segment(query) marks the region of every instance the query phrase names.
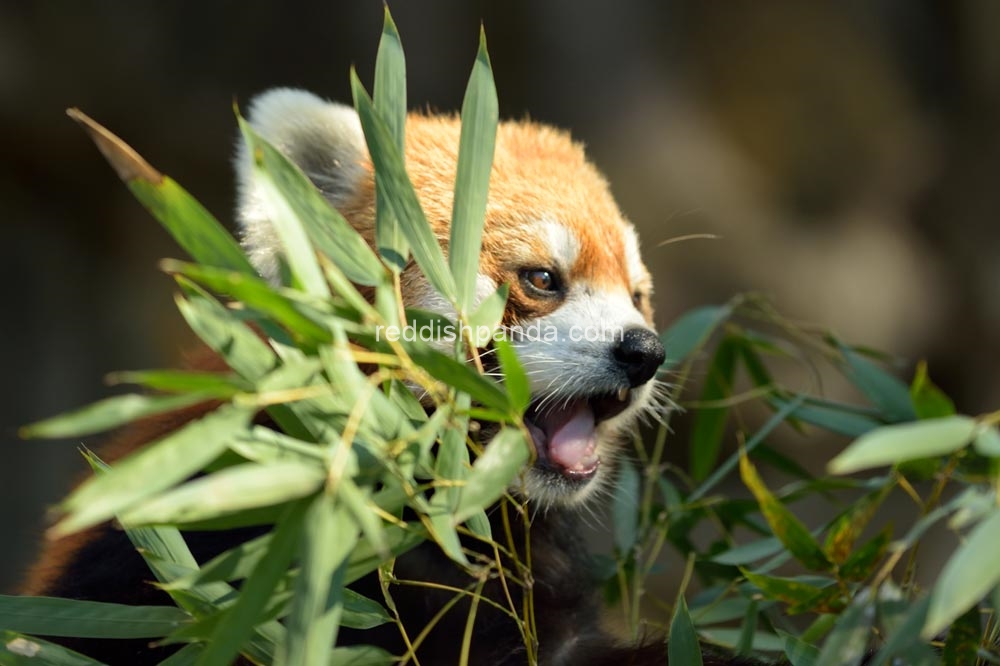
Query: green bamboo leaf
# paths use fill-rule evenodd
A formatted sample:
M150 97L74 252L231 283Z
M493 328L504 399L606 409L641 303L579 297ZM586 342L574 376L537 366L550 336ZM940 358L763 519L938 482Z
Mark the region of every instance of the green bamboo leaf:
M458 390L469 394L477 402L505 413L510 413L512 408L508 397L494 381L478 373L475 369L439 352L427 345L419 343L403 343L403 347L414 362L436 379Z
M342 477L337 483L336 490L338 498L353 519L356 526L360 528L365 538L387 559L389 558L388 545L384 530L384 525L375 510L374 504L369 496L370 490L362 490L350 477Z
M982 636L979 608L974 606L958 617L950 626L942 653L942 666L964 666L977 663L978 650Z
M790 414L790 418L808 423L841 435L852 437L859 437L881 426L882 423L870 417L829 402L820 402L813 400L808 404L800 405ZM793 399L777 394L773 394L767 398L767 402L775 409L779 409L789 404Z
M973 529L944 566L931 594L931 601L926 622L920 635L929 640L936 636L987 594L1000 582L1000 559L996 555L1000 550L1000 509L996 509Z
M466 90L461 113L461 131L450 233L449 254L449 265L457 287L457 303L461 312L469 312L475 301L482 231L486 208L499 114L497 96L486 44L485 32L481 27L479 49Z
M475 461L460 494L454 517L456 523L466 520L479 510L491 504L502 496L511 482L529 460L531 449L522 431L516 428L506 427L498 432Z
M167 606L133 606L100 602L46 597L32 597L0 595L0 626L15 632L51 636L120 639L162 637L172 632L191 621L191 616L178 608Z
M753 645L753 640L757 632L757 615L758 609L756 600L751 600L746 609L740 629L739 639L736 644L734 651L737 655L746 656L751 654Z
M690 617L684 597L679 595L670 626L669 640L667 644L668 662L675 664L683 664L687 666L699 666L703 665L702 654L696 631Z
M863 589L856 596L854 600L836 621L833 630L824 643L815 666L856 666L861 663L867 651L875 614L875 608L868 590Z
M504 384L514 413L520 415L527 409L531 400L531 389L528 377L512 345L504 339L494 341L494 347L504 378Z
M341 622L342 626L358 629L369 629L394 621L383 606L377 602L347 588L343 588L344 608L343 617Z
M240 590L239 596L234 604L226 609L204 652L200 656L196 666L209 666L231 663L253 634L262 612L270 600L276 586L285 573L294 555L299 536L303 527L305 509L309 505L304 500L292 506L275 528L269 549Z
M821 597L828 587L822 587L798 580L788 578L776 577L755 573L741 569L741 571L748 581L763 592L766 598L778 600L793 606L803 606L815 599Z
M778 631L778 635L784 640L784 655L788 659L790 666L815 666L819 656L819 649L812 645L790 634L784 632Z
M239 245L217 220L199 203L174 181L155 170L126 143L77 109L68 109L67 114L82 126L117 173L137 198L166 229L184 250L200 263L254 275L254 271Z
M390 666L398 661L396 657L378 647L369 645L338 647L333 649L329 656L328 666Z
M839 567L839 575L843 580L863 581L870 577L874 572L875 567L880 563L888 548L892 537L892 529L891 525L883 529L880 533L849 555Z
M726 406L705 406L698 407L695 413L690 442L691 476L696 481L703 481L714 468L719 456L729 410ZM707 403L722 401L730 396L732 389L738 343L735 338L727 337L719 345L708 370L704 386L700 398L700 402Z
M188 575L180 577L161 586L164 590L186 590L207 583L238 580L248 577L268 549L272 535L270 532L240 544L220 554ZM140 528L144 529L165 529L163 528Z
M327 663L330 648L335 642L343 611L343 578L345 562L358 539L358 527L348 511L339 502L335 495L320 493L312 501L306 512L300 537L301 565L291 603L291 610L287 623L288 630L287 639L278 654L276 665L286 664L296 666L323 665Z
M280 199L276 206L284 213L279 223L290 227L284 232L293 234L289 240L300 252L311 252L310 245L327 256L352 282L370 286L377 285L385 269L362 236L323 196L300 168L258 134L240 117L240 126L250 148L255 154L257 167L262 171L254 176L270 182L269 196ZM315 279L312 266L307 266L310 279ZM317 295L323 296L326 292L317 290Z
M983 426L979 428L973 441L973 447L976 452L983 456L990 457L1000 457L1000 433L996 426Z
M230 373L205 372L182 370L163 369L159 370L129 371L116 372L108 375L108 382L115 384L130 384L142 386L153 390L171 393L203 393L218 399L227 399L238 393L252 390L252 385Z
M863 497L857 501L846 511L834 521L829 530L824 546L824 551L832 562L842 564L851 554L856 540L869 524L878 508L894 486L893 484L887 484L881 488Z
M54 535L62 536L107 520L151 496L195 474L225 450L230 439L247 427L253 414L252 410L226 405L198 420L193 421L118 463L106 473L89 479L80 486L62 503L61 508L69 514L51 529Z
M373 92L374 109L385 123L390 136L401 153L404 151L407 110L405 57L398 31L386 5L384 16L384 24L376 58ZM386 201L384 187L376 184L376 244L381 255L396 272L402 271L405 266L409 249L409 244L393 212Z
M375 110L356 73L352 70L351 77L352 91L376 174L376 186L382 190L384 200L411 246L414 258L433 287L452 304L456 301L456 285L446 263L440 246L427 220L405 169L402 152L394 140L385 122Z
M721 306L703 306L690 311L681 316L672 326L662 333L660 337L666 351L666 359L663 365L665 369L673 369L677 367L704 344L715 330L732 315L732 307L728 305Z
M830 566L830 562L808 529L778 500L774 497L762 481L748 457L745 455L740 458L740 468L741 478L754 495L764 516L775 535L788 549L795 558L811 569L816 570L827 570Z
M123 518L133 525L152 524L181 524L209 519L247 509L276 505L311 494L323 484L327 473L322 466L294 461L286 461L262 465L251 463L236 465L189 482L173 490L145 501L124 513Z
M509 290L509 286L504 284L495 292L486 297L473 313L468 317L467 324L472 331L472 344L478 348L486 348L496 335L497 328L500 324L504 313Z
M139 419L176 410L206 401L215 397L211 393L199 391L180 395L155 396L132 394L111 397L91 404L86 407L22 427L18 434L24 438L59 438L78 437L106 431Z
M273 351L255 332L201 288L185 278L178 276L177 281L184 290L186 296L177 298L177 305L182 315L192 329L206 345L220 355L233 370L246 380L255 382L275 368L279 362Z
M913 421L917 416L911 400L909 387L897 378L887 373L872 362L854 350L837 341L838 346L848 365L846 375L884 414L890 422Z
M949 397L940 390L930 379L928 375L926 361L919 361L914 378L910 387L910 398L917 418L922 419L936 418L955 415L956 411L954 404Z
M641 480L639 472L635 465L629 460L625 459L619 464L617 477L612 499L613 533L616 552L622 555L630 553L638 540Z
M975 420L966 416L951 416L883 427L864 435L851 444L828 464L829 471L834 474L847 474L864 469L924 458L951 454L968 444L976 432L977 425Z
M711 561L721 564L730 565L745 565L775 554L783 550L784 546L781 541L773 537L768 537L732 548L712 557Z
M291 199L287 199L277 182L280 177L287 186L294 182L294 172L281 170L288 164L280 160L275 149L269 146L254 132L243 118L238 116L238 122L252 160L251 180L255 194L282 246L289 268L303 290L312 295L321 298L328 296L329 291L310 239ZM266 161L264 156L269 153L270 160Z
M883 666L900 662L912 666L940 666L940 656L926 644L917 639L926 618L930 600L927 596L917 599L905 599L897 588L886 583L880 590L880 597L891 597L887 599L880 598L877 606L879 617L887 638L885 642L871 659L871 666ZM893 590L891 595L886 594L887 588Z
M22 635L12 631L0 630L0 661L6 666L104 666L102 663L56 644L35 637Z
M182 275L216 292L232 297L244 305L271 317L295 335L297 339L320 343L327 343L332 339L331 332L318 321L318 312L309 312L309 308L289 298L273 288L265 281L257 277L174 260L163 260L160 265L165 272Z

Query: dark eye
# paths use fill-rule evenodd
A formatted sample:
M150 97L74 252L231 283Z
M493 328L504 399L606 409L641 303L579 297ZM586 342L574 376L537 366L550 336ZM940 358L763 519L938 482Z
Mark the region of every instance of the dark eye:
M642 300L642 296L641 292L635 291L632 295L632 300L633 304L637 309L641 309Z
M523 283L533 291L540 293L542 295L553 295L559 292L559 287L558 280L554 271L543 269L529 269L521 271L521 279Z

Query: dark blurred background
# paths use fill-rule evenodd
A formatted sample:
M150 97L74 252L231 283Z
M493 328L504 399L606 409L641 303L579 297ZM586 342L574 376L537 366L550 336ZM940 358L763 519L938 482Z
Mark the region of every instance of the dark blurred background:
M1000 407L998 336L1000 332L1000 180L1000 3L966 0L729 1L657 0L609 3L595 0L410 2L389 2L407 50L410 106L457 110L475 53L480 20L486 27L504 117L530 116L571 130L612 183L622 208L641 230L647 262L655 272L660 326L693 305L723 301L739 291L768 292L785 315L829 326L848 341L888 350L911 362L927 357L932 375L969 414ZM72 442L20 442L16 426L110 394L102 379L109 370L173 366L192 340L175 311L170 281L155 269L156 260L181 253L124 188L63 110L76 105L120 135L157 167L183 184L224 221L231 221L234 192L230 161L235 130L232 104L274 85L303 86L335 99L348 100L348 68L353 62L369 84L383 15L381 2L7 2L0 5L0 213L5 230L0 295L5 370L0 407L0 492L4 529L0 554L0 590L15 585L40 538L45 508L59 499L83 467ZM723 238L656 246L664 240L691 233L716 233Z

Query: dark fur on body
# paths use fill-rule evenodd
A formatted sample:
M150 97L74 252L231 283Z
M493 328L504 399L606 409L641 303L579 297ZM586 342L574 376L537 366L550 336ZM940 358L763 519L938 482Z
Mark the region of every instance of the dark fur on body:
M666 648L662 639L631 646L605 633L600 624L601 609L578 516L574 510L553 508L534 516L530 526L533 596L539 646L539 663L548 666L649 666L666 664ZM105 524L48 545L41 561L34 568L23 592L30 594L138 605L170 605L170 598L151 584L154 577L123 531L110 524ZM524 642L514 620L487 603L479 603L471 646L470 664L486 666L519 666L528 662ZM398 580L426 581L463 589L476 580L445 556L434 543L426 542L398 558L394 573ZM114 666L140 666L158 663L178 647L152 647L149 640L106 640L59 638L55 641ZM470 603L462 600L443 616L416 653L421 663L428 666L457 664ZM391 585L390 592L412 639L455 593L414 585ZM209 404L144 421L127 430L108 448L109 458L117 458L210 411L215 405ZM262 533L264 527L219 531L191 531L183 535L199 563ZM342 645L367 643L378 645L397 655L406 650L396 625L388 624L367 631L341 629L337 642ZM505 542L504 511L510 522L511 546L523 560L525 550L524 523L516 507L497 505L489 513L495 539ZM379 601L382 597L377 576L372 573L351 585L356 591ZM484 586L483 595L505 608L509 605L500 580L494 576ZM749 666L754 662L706 653L705 666ZM468 537L463 545L492 559L492 548ZM514 608L520 610L523 596L522 587L507 579ZM508 561L505 569L516 572L515 565Z

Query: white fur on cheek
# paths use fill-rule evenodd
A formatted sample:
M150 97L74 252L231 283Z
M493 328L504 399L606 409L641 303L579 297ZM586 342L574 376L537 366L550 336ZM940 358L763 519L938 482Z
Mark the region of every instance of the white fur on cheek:
M555 267L565 274L575 265L580 250L580 243L573 230L556 221L553 217L545 216L539 224L538 236L544 240Z

